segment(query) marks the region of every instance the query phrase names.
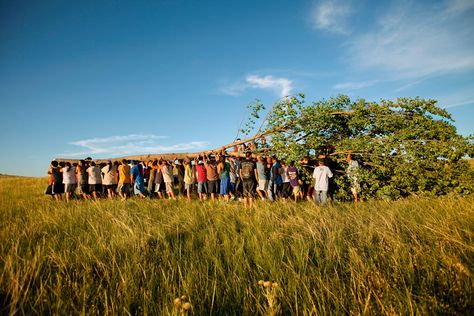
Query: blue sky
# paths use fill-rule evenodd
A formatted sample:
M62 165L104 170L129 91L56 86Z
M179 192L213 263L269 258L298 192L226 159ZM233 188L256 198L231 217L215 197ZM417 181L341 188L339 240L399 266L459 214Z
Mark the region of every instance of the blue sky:
M48 1L0 1L0 98L1 118L0 173L39 176L44 175L52 157L110 157L139 153L197 151L218 147L233 140L249 103L258 97L268 106L284 95L302 92L311 101L343 93L355 98L362 97L369 100L392 99L401 96L435 98L454 115L459 133L474 134L474 0L418 1L289 1Z

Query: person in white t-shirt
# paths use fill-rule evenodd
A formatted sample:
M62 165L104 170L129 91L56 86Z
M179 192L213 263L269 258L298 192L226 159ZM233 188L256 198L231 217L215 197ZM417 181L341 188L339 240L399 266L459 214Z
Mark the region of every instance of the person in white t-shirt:
M105 188L107 190L107 194L109 199L113 199L115 195L115 186L116 188L118 182L117 171L117 166L113 165L111 161L108 161L107 165L102 168L101 171L103 176L102 179L102 184Z
M101 171L100 166L99 168L93 160L90 164L90 166L86 171L88 174L89 191L92 195L94 199L97 199L102 190L102 182Z
M322 159L318 161L318 166L314 169L313 178L315 179L314 192L314 198L316 205L327 205L327 194L329 182L329 178L333 178L333 174L328 167L324 165L324 161Z
M63 183L65 186L65 192L66 202L69 202L76 188L76 179L75 168L72 167L70 162L66 162L64 167L61 170L61 171L63 175Z
M165 161L163 161L162 168L161 167L164 182L166 187L166 192L168 196L169 199L175 199L175 197L173 189L174 182L173 167L169 162Z

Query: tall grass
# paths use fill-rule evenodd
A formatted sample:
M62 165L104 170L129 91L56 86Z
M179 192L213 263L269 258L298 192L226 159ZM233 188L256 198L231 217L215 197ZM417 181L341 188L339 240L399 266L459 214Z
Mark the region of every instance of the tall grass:
M54 202L42 194L45 184L45 179L0 178L0 307L3 314L177 314L181 312L201 315L266 314L279 313L287 315L336 314L474 314L474 197L415 198L394 202L372 201L355 206L346 204L319 210L310 203L281 202L272 204L258 203L254 210L246 210L238 203L141 200ZM192 307L188 312L176 307L172 300L185 294ZM269 280L278 284L277 288L268 290L258 284L259 280ZM269 294L273 305L269 308Z

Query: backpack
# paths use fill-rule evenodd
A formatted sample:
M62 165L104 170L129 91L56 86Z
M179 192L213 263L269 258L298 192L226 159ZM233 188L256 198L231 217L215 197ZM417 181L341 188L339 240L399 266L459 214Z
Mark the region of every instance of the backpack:
M244 161L243 163L242 161L241 167L242 175L243 179L249 179L253 178L253 175L254 163L250 161Z

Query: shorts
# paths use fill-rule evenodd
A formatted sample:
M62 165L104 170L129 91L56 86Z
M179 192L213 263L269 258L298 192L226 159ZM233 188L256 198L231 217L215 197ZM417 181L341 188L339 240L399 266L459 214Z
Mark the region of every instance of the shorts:
M208 183L208 192L212 194L213 193L217 193L218 189L218 185L217 180L209 180Z
M254 184L255 184L253 180L243 180L243 196L248 197L253 197L254 189Z
M262 180L258 180L258 190L263 191L267 191L268 187L269 180L264 179Z
M140 194L144 194L145 192L144 182L140 182L142 181L138 182L135 182L133 187L134 193L134 194L138 195Z
M78 194L88 194L89 192L89 187L87 183L86 184L82 184L78 185Z
M171 182L165 182L166 192L167 193L173 193L173 184L175 183Z
M64 187L63 183L54 182L52 185L51 195L52 193L52 195L56 194L60 194L64 193Z
M65 192L68 193L74 193L74 192L76 188L76 184L65 184Z
M126 193L130 193L130 184L128 183L120 183L122 184L118 184L117 191L117 192Z
M108 184L106 185L102 185L104 186L106 190L114 190L116 189L116 185L112 184Z
M292 193L295 195L301 192L301 190L300 186L294 186L292 189Z
M207 183L205 182L198 182L198 193L207 193Z
M230 185L230 179L228 178L222 178L220 182L220 195L227 195L229 193Z
M191 192L194 186L194 184L190 183L192 184L189 184L185 183L185 190L191 190Z
M95 192L100 192L98 193L102 192L102 184L89 184L89 191L90 193Z

